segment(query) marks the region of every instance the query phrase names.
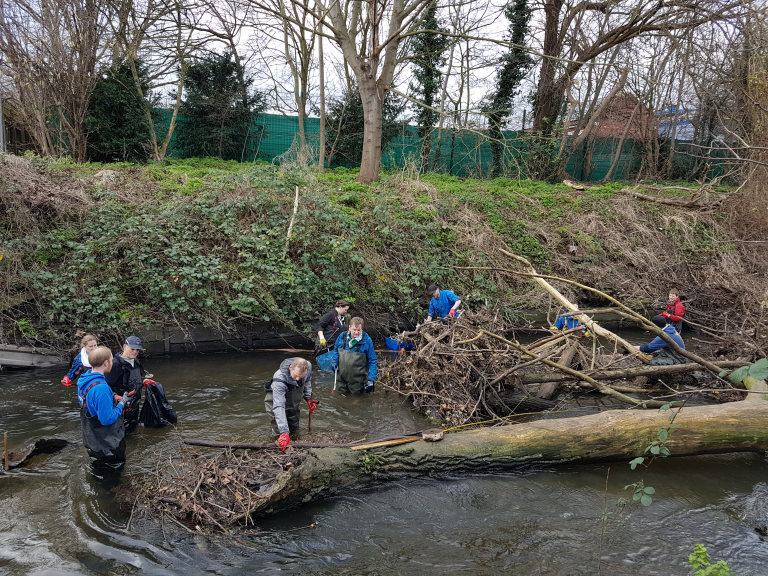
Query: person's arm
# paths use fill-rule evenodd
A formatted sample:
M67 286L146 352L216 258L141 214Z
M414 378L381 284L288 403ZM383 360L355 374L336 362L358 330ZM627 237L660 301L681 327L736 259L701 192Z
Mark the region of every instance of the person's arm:
M640 347L640 351L644 353L652 353L662 348L668 346L661 337L657 337L649 343Z
M461 299L454 293L449 291L448 298L449 303L452 304L451 309L452 310L457 310L461 303Z
M561 317L556 320L556 321L554 325L554 329L559 330L563 330L565 326L566 321L566 317Z
M344 338L345 332L342 332L337 338L333 349L331 352L331 366L335 371L339 365L339 353L338 351L344 347Z
M428 322L432 321L432 320L435 315L435 304L436 300L433 298L431 298L429 307L428 314L426 321Z
M368 363L368 381L375 382L376 377L378 369L377 364L377 359L374 347L372 340L368 336L367 343L366 352Z
M273 405L273 411L279 434L289 433L289 428L285 412L286 396L288 388L284 382L274 379L272 381Z
M331 327L333 320L333 314L335 314L335 309L334 311L330 311L321 316L317 327L318 339L323 340L324 338L324 333Z
M114 398L112 390L106 385L97 385L91 389L87 396L86 402L91 413L96 415L100 423L105 426L111 425L120 417L123 411L123 404L114 405Z
M65 377L71 378L70 379L74 378L76 373L78 369L82 367L82 363L80 353L78 353L73 360L70 370Z

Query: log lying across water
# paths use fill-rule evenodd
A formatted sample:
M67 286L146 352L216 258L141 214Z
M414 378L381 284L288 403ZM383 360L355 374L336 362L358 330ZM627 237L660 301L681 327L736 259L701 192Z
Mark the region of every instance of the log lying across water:
M300 465L279 474L272 483L261 487L258 499L251 508L251 515L264 515L300 503L336 494L348 494L359 487L389 480L438 474L472 474L516 469L533 465L621 460L643 455L648 444L657 437L658 430L669 423L670 411L613 410L590 416L538 421L530 423L449 434L440 442L416 442L388 449L355 452L347 448L312 449ZM731 452L763 452L768 450L768 402L736 402L717 406L684 407L674 422L680 427L671 433L666 445L672 456L679 456Z

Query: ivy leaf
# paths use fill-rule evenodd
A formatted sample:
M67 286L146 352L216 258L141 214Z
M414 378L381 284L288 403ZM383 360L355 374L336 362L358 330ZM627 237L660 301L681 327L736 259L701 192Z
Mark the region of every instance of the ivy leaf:
M644 506L650 506L652 502L652 499L650 495L644 494L640 499L641 504Z
M649 494L650 495L655 494L655 488L648 486L649 487L645 487L643 491L644 491L645 494Z
M749 376L749 367L746 366L739 368L730 374L729 377L732 382L736 384L741 383L748 374Z
M652 454L657 455L658 455L660 451L660 447L658 446L651 446L650 451Z
M768 359L762 358L753 364L749 368L749 376L757 380L764 380L768 379Z

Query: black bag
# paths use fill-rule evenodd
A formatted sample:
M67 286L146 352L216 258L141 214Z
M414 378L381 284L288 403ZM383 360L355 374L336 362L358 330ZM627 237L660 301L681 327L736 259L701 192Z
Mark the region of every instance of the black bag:
M139 418L139 422L146 427L154 428L158 428L168 424L177 424L177 415L166 398L162 385L158 383L145 386L146 394Z

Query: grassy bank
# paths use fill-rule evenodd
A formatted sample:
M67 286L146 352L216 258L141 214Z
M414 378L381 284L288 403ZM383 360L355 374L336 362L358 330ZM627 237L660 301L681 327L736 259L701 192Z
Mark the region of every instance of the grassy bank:
M502 246L530 259L541 270L591 284L639 308L659 306L671 285L682 288L694 316L710 321L727 310L758 306L764 289L754 274L765 274L765 252L739 242L725 211L705 213L628 198L614 192L624 185L613 183L583 191L539 182L507 180L479 181L434 174L414 178L398 173L386 175L377 185L355 183L356 171L341 169L320 173L313 170L206 160L169 161L161 165L78 165L63 161L6 157L0 161L1 339L51 344L70 342L76 329L127 332L147 325L197 323L225 327L240 321L277 321L309 334L318 315L341 296L353 301L356 313L383 326L416 322L424 317L428 301L423 288L433 282L460 293L468 306L496 305L506 314L547 306L546 298L528 282L499 272L449 270L449 266L511 266L497 250ZM285 242L298 185L299 203L290 243ZM576 255L568 254L568 246L577 246Z

